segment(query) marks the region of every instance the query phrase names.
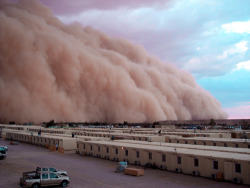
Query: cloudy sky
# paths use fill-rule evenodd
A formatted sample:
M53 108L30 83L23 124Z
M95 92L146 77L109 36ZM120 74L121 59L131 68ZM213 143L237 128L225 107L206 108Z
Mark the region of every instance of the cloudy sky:
M141 45L149 52L157 57L164 63L170 63L175 65L181 69L188 71L195 77L198 84L208 91L220 101L223 108L229 115L229 118L250 118L250 13L250 1L246 0L138 0L75 0L71 1L65 0L39 0L45 5L49 7L60 20L67 24L78 22L85 26L89 26L102 31L112 36L124 38Z

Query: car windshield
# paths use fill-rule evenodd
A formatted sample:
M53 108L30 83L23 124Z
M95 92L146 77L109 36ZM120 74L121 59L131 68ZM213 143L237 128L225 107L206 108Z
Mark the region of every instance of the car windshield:
M57 170L53 168L49 168L49 171L53 172L57 172Z
M58 178L58 176L56 174L52 173L48 174L50 175L50 178Z
M6 154L6 149L2 147L0 149L0 153L2 154Z

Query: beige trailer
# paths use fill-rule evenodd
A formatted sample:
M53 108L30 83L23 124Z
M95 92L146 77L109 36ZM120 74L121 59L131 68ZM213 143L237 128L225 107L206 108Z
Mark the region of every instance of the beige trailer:
M221 138L202 138L198 137L192 138L184 138L176 136L165 136L165 142L172 143L190 144L195 145L214 146L227 147L246 148L250 148L250 140L248 139L239 139Z
M6 132L6 139L22 142L28 143L40 146L47 147L52 151L56 151L56 145L59 147L57 148L59 153L74 153L76 150L76 138L64 137L58 136L54 136L50 134L45 134L44 132L41 136L37 135L34 135L31 133L16 131L11 130Z
M118 141L114 141L117 142L128 143L144 145L160 146L167 147L181 148L190 149L196 149L210 151L218 151L232 153L237 153L246 154L250 155L250 150L246 148L239 148L223 147L207 146L205 147L201 145L195 145L185 144L169 143L149 142L145 142L130 140L120 140Z

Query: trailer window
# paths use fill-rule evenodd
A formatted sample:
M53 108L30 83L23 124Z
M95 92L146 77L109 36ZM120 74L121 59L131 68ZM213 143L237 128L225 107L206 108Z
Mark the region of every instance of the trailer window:
M240 173L241 173L241 165L239 164L235 164L235 172Z
M177 164L181 164L181 157L179 155L177 158Z
M118 149L116 147L116 154L118 154Z
M137 158L141 157L140 156L140 154L138 150L136 153Z
M162 156L162 162L165 162L166 160L166 155L164 153Z
M213 167L214 169L218 169L218 161L213 161Z
M152 153L150 151L149 156L149 160L152 160Z
M198 159L194 159L194 166L198 166L197 167L199 166L199 162Z
M128 150L125 150L126 156L128 156Z

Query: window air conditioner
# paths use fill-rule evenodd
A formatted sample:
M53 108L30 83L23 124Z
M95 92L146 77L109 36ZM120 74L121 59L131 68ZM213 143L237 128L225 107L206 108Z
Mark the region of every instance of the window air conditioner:
M166 166L161 165L160 168L160 169L165 170L166 170Z
M240 178L235 178L234 177L233 182L238 184L242 184L242 179Z
M199 171L193 171L192 174L194 176L200 176L200 175Z
M214 179L218 178L217 177L216 174L211 174L211 178Z
M177 168L176 167L175 172L180 173L182 172L181 168Z

